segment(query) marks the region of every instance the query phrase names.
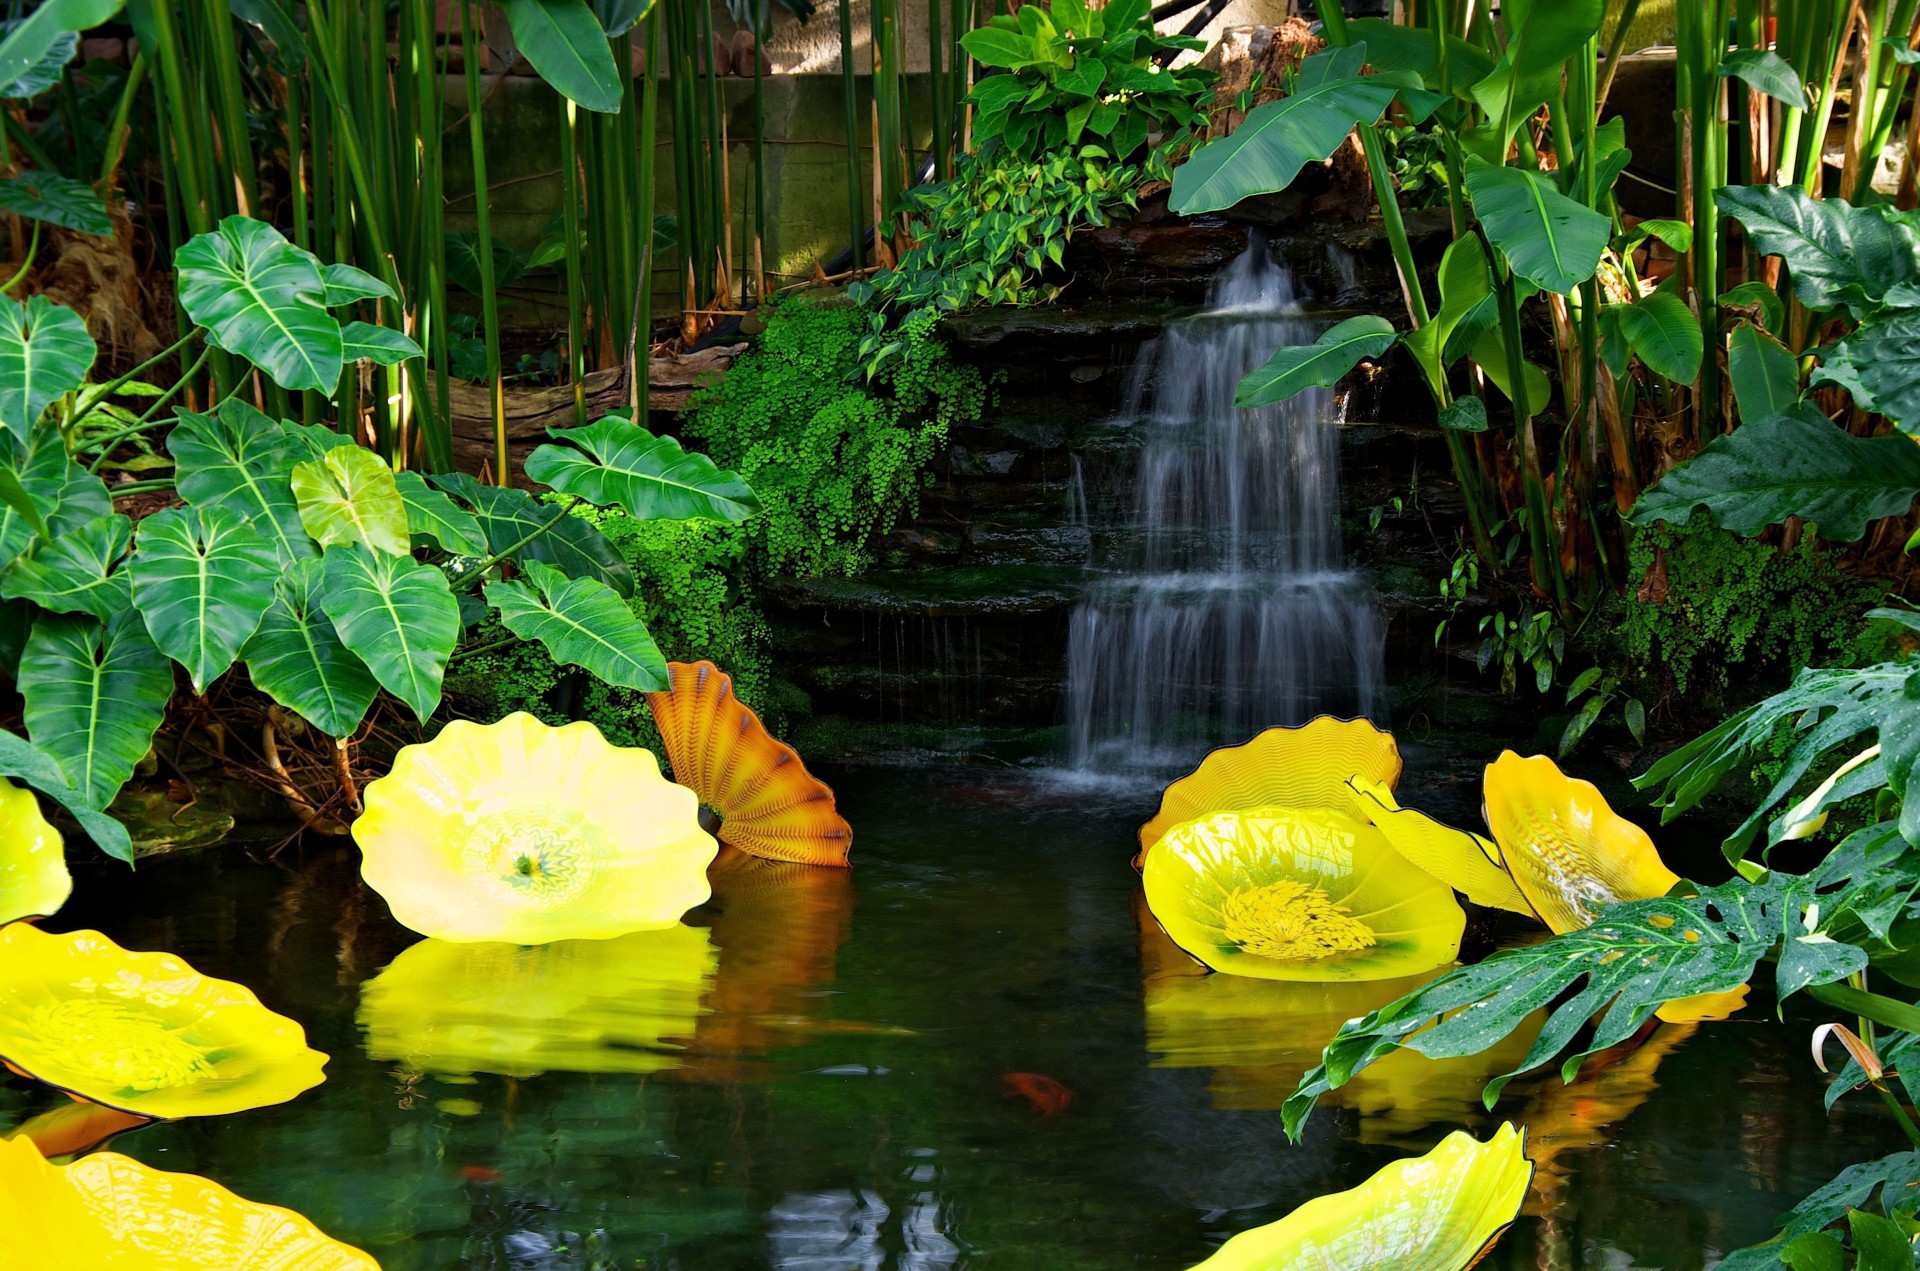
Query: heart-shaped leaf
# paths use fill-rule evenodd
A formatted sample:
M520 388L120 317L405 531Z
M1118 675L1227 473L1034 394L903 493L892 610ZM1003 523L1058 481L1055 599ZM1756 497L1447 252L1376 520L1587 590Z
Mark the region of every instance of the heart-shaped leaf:
M133 603L128 572L113 572L113 566L125 555L132 538L132 523L126 516L115 513L96 518L39 546L38 550L15 561L0 578L0 597L28 600L55 613L84 613L104 621Z
M395 475L396 484L405 505L409 532L416 539L426 539L449 553L477 557L486 556L490 549L478 522L472 514L462 509L446 494L433 488L417 472L403 471Z
M82 805L97 810L108 804L147 753L163 718L174 685L172 666L152 642L136 611L129 607L104 624L92 618L69 615L42 615L36 622L21 658L19 684L24 700L23 718L32 741L53 758Z
M61 175L28 171L0 180L0 208L26 218L87 234L111 238L114 232L112 221L105 205L91 186Z
M608 416L584 428L549 428L549 435L572 444L565 446L542 444L527 457L527 476L600 506L617 505L638 519L742 521L760 509L759 501L739 475L719 468L705 454L684 451L676 438L656 435L619 417Z
M246 647L244 657L253 684L283 706L295 711L320 731L336 739L350 737L357 731L379 688L370 670L345 644L321 605L326 565L317 558L292 564L278 582L275 600Z
M239 516L226 510L169 508L147 517L139 525L137 546L130 563L135 601L158 648L186 667L197 694L233 664L272 603L281 562L272 545Z
M327 548L321 604L346 646L365 663L380 684L407 704L423 724L438 705L447 661L461 631L459 610L443 572L407 557L372 552L359 544Z
M486 599L498 609L502 624L516 636L543 644L556 663L579 666L604 683L646 692L662 692L669 686L666 661L646 627L621 598L604 584L589 578L571 579L536 560L525 563L526 581L492 582L485 587Z
M469 504L487 540L490 553L507 553L512 559L541 561L572 577L595 577L623 597L631 596L635 584L630 570L609 541L594 527L575 515L558 515L560 509L541 504L524 490L483 485L466 473L443 473L430 476L432 484Z
M330 395L338 388L344 349L340 324L325 310L326 284L317 259L262 222L239 216L224 218L217 230L193 237L174 254L179 300L191 318L209 329L211 342L256 364L283 388L316 390Z
M358 446L338 446L316 459L301 462L293 468L290 484L305 530L324 547L339 544L362 543L377 551L398 555L411 553L407 512L390 467L374 453Z
M290 429L244 403L230 399L212 416L182 410L166 444L176 463L176 489L185 500L197 508L229 511L245 519L257 533L270 540L285 562L318 556L318 549L305 531L289 482L294 466L311 454Z
M1533 285L1566 296L1594 273L1610 238L1610 218L1562 195L1544 175L1519 168L1479 166L1466 173L1467 191L1488 238L1505 255L1514 273Z
M0 428L22 437L30 433L48 404L81 386L98 350L80 315L42 295L33 295L23 304L0 295Z
M98 847L112 857L130 863L133 859L131 840L126 828L118 821L86 803L67 779L63 770L50 754L26 740L0 729L0 774L25 783L64 807Z
M1348 319L1323 332L1312 345L1283 347L1272 353L1267 362L1240 380L1235 405L1246 408L1283 401L1308 388L1333 386L1363 358L1380 356L1399 338L1391 322L1378 316L1364 315Z
M620 110L623 93L621 72L614 62L607 35L587 0L502 0L516 45L545 81L564 96L589 110L611 114Z
M390 366L415 358L424 357L423 351L415 341L401 332L360 321L347 323L342 331L343 357L346 361L370 360L378 364Z

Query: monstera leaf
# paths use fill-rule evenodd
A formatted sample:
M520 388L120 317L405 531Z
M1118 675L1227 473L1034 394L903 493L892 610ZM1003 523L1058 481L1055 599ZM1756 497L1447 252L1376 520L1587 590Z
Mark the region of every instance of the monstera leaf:
M1846 388L1861 409L1886 415L1907 435L1920 435L1920 313L1905 311L1887 320L1871 321L1860 326L1823 353L1821 365L1810 375L1811 384L1834 383Z
M31 431L48 404L81 386L96 357L96 346L79 314L40 295L31 296L24 304L0 295L0 428L24 438Z
M113 566L125 555L132 538L132 523L126 516L115 513L94 518L68 533L60 534L33 553L15 561L0 579L0 598L28 600L54 613L84 613L104 621L133 603L128 572L113 572Z
M624 598L633 595L634 581L630 570L606 538L586 521L539 502L524 490L483 485L467 474L445 473L429 477L436 487L470 504L491 553L510 553L516 559L541 561L572 577L597 578Z
M380 687L367 667L347 646L322 608L325 562L311 558L292 565L278 581L275 599L243 653L251 682L281 705L297 712L320 731L334 738L348 738L357 731Z
M433 488L417 472L404 471L394 474L397 488L404 503L408 530L415 539L426 539L449 553L479 557L489 552L488 542L475 517L462 509L444 493Z
M1361 73L1367 59L1365 44L1317 52L1303 61L1289 96L1257 107L1230 136L1201 147L1174 172L1171 206L1183 214L1221 210L1252 196L1286 189L1306 164L1325 161L1357 125L1378 120L1398 90L1394 84Z
M1612 230L1608 217L1561 194L1545 175L1523 169L1485 165L1473 167L1466 175L1467 192L1490 242L1505 255L1514 273L1534 286L1566 296L1595 272Z
M549 435L572 444L568 446L542 444L527 457L527 476L598 505L617 505L638 519L741 521L759 510L759 502L745 482L735 474L718 468L705 454L684 451L675 438L654 435L620 417L606 417L584 428L549 428Z
M23 718L31 738L56 762L81 805L98 811L109 803L150 748L173 689L173 668L154 645L136 611L129 607L104 624L87 617L43 614L36 622L21 657L19 683L24 701Z
M1796 294L1810 309L1823 310L1845 307L1862 317L1876 309L1892 287L1915 282L1920 266L1920 240L1913 227L1885 206L1854 207L1841 200L1814 200L1800 186L1725 186L1713 194L1722 213L1744 224L1756 251L1783 258Z
M135 602L157 647L187 668L197 694L232 665L273 602L280 561L271 544L234 513L218 509L169 508L147 517L140 523L137 546L130 563Z
M586 109L610 114L619 111L623 94L622 73L613 58L606 32L587 0L502 0L517 47L552 88Z
M121 8L122 0L44 0L22 20L11 24L0 44L0 93L10 97L29 97L58 80L58 63L54 67L53 79L41 82L41 78L28 79L63 45L71 58L73 36L111 19Z
M306 532L323 547L359 542L378 552L404 556L411 551L407 512L391 469L377 454L357 446L336 446L317 458L295 464L289 482Z
M407 557L374 552L356 543L326 549L321 604L347 648L365 663L379 684L406 703L424 724L438 704L447 661L461 630L459 608L441 571Z
M264 223L239 215L225 218L216 230L193 237L174 254L180 303L195 322L210 329L211 342L256 364L283 388L317 390L331 395L338 386L344 356L341 326L325 309L327 285L316 258Z
M113 237L113 223L103 202L90 185L56 174L25 171L0 180L0 208L29 219L100 237Z
M502 624L516 636L543 644L556 663L580 666L604 683L646 692L664 691L668 686L667 663L644 624L618 595L601 582L590 578L572 579L536 560L525 565L525 581L488 583L485 598L498 609Z
M1821 536L1835 542L1860 539L1872 519L1905 513L1920 488L1920 444L1900 434L1863 440L1834 425L1809 404L1801 403L1773 417L1747 421L1731 433L1714 439L1697 457L1671 471L1643 493L1628 519L1643 526L1660 519L1684 526L1699 506L1722 528L1747 536L1796 515L1816 523Z
M4 730L0 730L0 774L24 783L55 801L69 813L98 847L112 857L130 863L133 859L131 840L126 828L118 821L88 804L67 779L63 770L50 754L30 742Z
M254 530L272 542L284 562L318 556L318 550L304 529L290 485L292 470L311 453L283 426L245 403L229 400L212 416L182 410L166 444L176 463L176 489L185 500L197 508L229 511L247 520Z
M1321 334L1312 345L1281 347L1262 365L1241 380L1236 395L1236 405L1245 409L1285 400L1310 387L1331 387L1363 358L1378 357L1396 342L1398 335L1390 322L1378 316L1364 315L1345 320Z

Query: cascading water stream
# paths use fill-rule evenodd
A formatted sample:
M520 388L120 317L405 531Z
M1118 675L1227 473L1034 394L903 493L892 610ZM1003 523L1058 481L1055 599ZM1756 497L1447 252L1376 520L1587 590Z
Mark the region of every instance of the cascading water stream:
M1339 533L1339 421L1333 395L1314 389L1277 405L1242 410L1233 403L1238 382L1280 346L1310 343L1321 325L1301 312L1288 274L1257 241L1216 280L1207 311L1176 322L1142 349L1131 376L1127 416L1144 437L1130 511L1113 533L1096 533L1096 560L1110 571L1092 585L1071 618L1067 704L1073 766L1083 771L1124 771L1190 765L1209 746L1242 741L1269 724L1297 724L1319 713L1366 714L1378 705L1384 634L1367 579L1347 567Z

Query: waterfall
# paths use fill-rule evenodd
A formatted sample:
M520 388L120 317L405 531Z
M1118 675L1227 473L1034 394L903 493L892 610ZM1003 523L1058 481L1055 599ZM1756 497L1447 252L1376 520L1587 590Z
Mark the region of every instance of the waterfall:
M1190 766L1210 746L1241 742L1268 725L1301 723L1317 714L1364 715L1378 707L1384 634L1367 579L1347 567L1339 535L1339 411L1331 393L1313 389L1283 403L1247 410L1233 405L1237 383L1279 346L1309 343L1324 326L1301 311L1290 276L1257 241L1216 279L1206 311L1175 322L1142 349L1131 375L1126 416L1143 441L1130 509L1112 528L1095 527L1097 577L1070 618L1067 706L1072 763L1083 772Z

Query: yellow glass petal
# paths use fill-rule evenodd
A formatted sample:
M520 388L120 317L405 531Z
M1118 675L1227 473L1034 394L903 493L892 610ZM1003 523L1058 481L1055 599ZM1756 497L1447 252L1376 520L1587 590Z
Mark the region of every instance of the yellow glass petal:
M1667 1023L1680 1024L1692 1022L1725 1020L1745 1005L1750 986L1744 985L1724 992L1702 994L1671 1000L1655 1011L1656 1017Z
M1493 860L1498 847L1477 835L1448 826L1416 810L1399 808L1390 788L1357 776L1348 782L1359 802L1358 806L1400 855L1476 903L1533 916L1533 911L1511 877Z
M1143 882L1151 911L1177 944L1216 970L1262 978L1323 981L1384 979L1426 971L1455 959L1464 927L1464 913L1445 885L1405 863L1371 825L1325 808L1260 808L1218 813L1174 826L1147 855Z
M1555 934L1586 927L1611 903L1664 896L1679 879L1661 861L1648 834L1613 811L1592 783L1568 777L1546 756L1523 758L1509 750L1486 768L1484 788L1487 820L1513 878L1532 907Z
M400 1062L415 1070L460 1075L484 1072L524 1078L548 1071L599 1073L650 1073L677 1067L684 1042L693 1037L716 966L716 953L704 929L680 925L607 939L554 942L535 946L425 940L408 949L362 989L359 1016L371 1058Z
M48 917L57 911L72 892L72 880L65 864L62 836L44 817L34 793L0 777L0 924L26 917Z
M1314 1198L1277 1222L1235 1236L1193 1271L1466 1271L1519 1213L1533 1170L1524 1153L1522 1136L1509 1122L1483 1144L1464 1131L1455 1131L1424 1156L1392 1162L1355 1189Z
M1194 772L1171 783L1164 792L1159 812L1138 830L1142 855L1174 825L1214 812L1267 806L1318 807L1349 812L1353 797L1344 784L1353 774L1394 788L1403 768L1394 738L1364 719L1342 720L1323 715L1300 727L1271 727L1242 745L1219 748L1208 754Z
M283 1102L320 1083L326 1056L308 1047L300 1024L269 1010L245 986L201 975L183 961L168 954L128 952L97 931L52 935L25 923L0 927L0 1058L29 1076L94 1102L145 1116L168 1118L224 1114Z
M366 881L387 900L397 921L424 935L456 941L532 944L571 939L603 939L634 931L669 927L710 895L705 871L718 846L699 825L697 796L663 777L651 751L610 745L589 722L553 728L522 712L490 725L459 721L448 724L432 742L402 748L389 774L365 787L365 812L353 825Z
M98 1271L238 1271L241 1267L286 1271L379 1271L377 1262L362 1252L330 1238L294 1211L247 1200L201 1176L155 1170L134 1159L111 1152L97 1153L65 1167L49 1165L29 1140L0 1141L0 1230L4 1230L7 1265Z

